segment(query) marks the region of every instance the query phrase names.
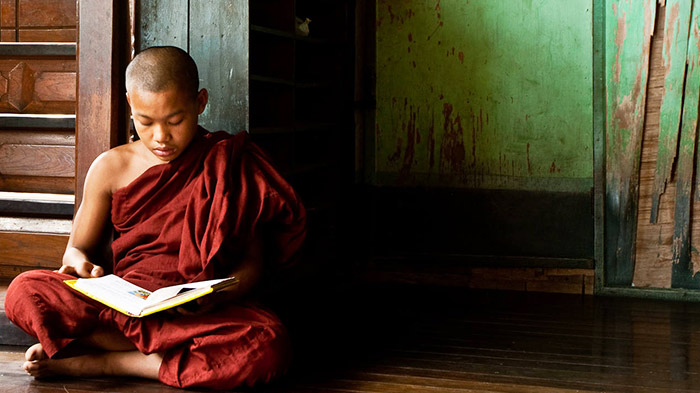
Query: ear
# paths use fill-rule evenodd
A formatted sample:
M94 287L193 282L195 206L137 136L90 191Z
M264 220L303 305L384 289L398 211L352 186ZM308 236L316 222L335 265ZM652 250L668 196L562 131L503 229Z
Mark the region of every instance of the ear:
M198 113L199 114L203 113L205 109L208 102L208 91L204 88L199 91L197 95Z

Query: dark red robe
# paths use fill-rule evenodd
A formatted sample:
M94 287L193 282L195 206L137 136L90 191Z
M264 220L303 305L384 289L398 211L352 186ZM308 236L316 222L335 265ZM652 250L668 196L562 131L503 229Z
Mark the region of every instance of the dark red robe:
M169 163L152 167L131 183L113 193L111 217L117 236L112 245L114 273L150 291L164 286L228 276L246 252L248 243L262 241L267 269L291 263L305 236L305 211L292 189L273 168L244 132L231 136L225 132L207 133L203 128L182 156ZM74 340L84 336L100 325L116 327L144 353L162 352L165 356L158 375L163 383L180 387L199 386L224 389L268 380L286 369L289 361L289 342L285 329L275 315L256 304L248 302L223 305L209 314L193 317L158 314L143 318L132 318L104 306L70 289L61 281L72 277L48 271L31 271L18 276L8 288L5 305L9 319L28 333L38 338L47 354L53 357Z

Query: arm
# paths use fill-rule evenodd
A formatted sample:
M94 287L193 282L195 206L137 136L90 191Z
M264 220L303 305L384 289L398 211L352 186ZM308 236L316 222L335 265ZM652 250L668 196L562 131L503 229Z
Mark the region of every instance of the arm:
M263 249L262 242L259 236L254 238L252 243L249 246L245 255L240 261L235 269L230 272L229 277L235 277L239 279L237 285L232 286L197 300L197 307L194 311L188 306L175 308L175 312L185 315L191 315L205 313L215 308L217 304L226 304L238 300L251 292L261 279L264 270Z
M59 272L62 273L75 275L79 277L98 277L104 274L103 268L92 261L91 257L100 247L101 236L109 218L111 203L111 187L108 180L114 177L110 172L109 157L104 153L94 161L89 170L86 177L82 202L74 218L71 233Z

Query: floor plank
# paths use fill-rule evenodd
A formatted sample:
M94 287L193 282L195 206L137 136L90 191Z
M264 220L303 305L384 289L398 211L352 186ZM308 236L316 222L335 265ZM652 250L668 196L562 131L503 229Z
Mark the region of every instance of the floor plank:
M700 304L666 302L636 299L596 298L578 295L538 294L398 286L367 285L329 293L292 296L278 307L295 343L296 357L289 374L269 385L258 387L252 391L287 393L294 392L460 392L541 393L598 392L673 393L697 391L700 384ZM135 379L58 379L36 381L21 371L24 347L0 347L0 378L3 392L178 392L157 382Z

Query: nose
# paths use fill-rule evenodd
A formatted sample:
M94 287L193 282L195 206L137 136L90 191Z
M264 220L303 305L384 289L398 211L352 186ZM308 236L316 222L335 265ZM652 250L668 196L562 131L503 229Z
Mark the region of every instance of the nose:
M155 127L154 126L153 134L153 138L154 142L160 143L164 143L169 141L171 137L168 127L163 125L159 125Z

